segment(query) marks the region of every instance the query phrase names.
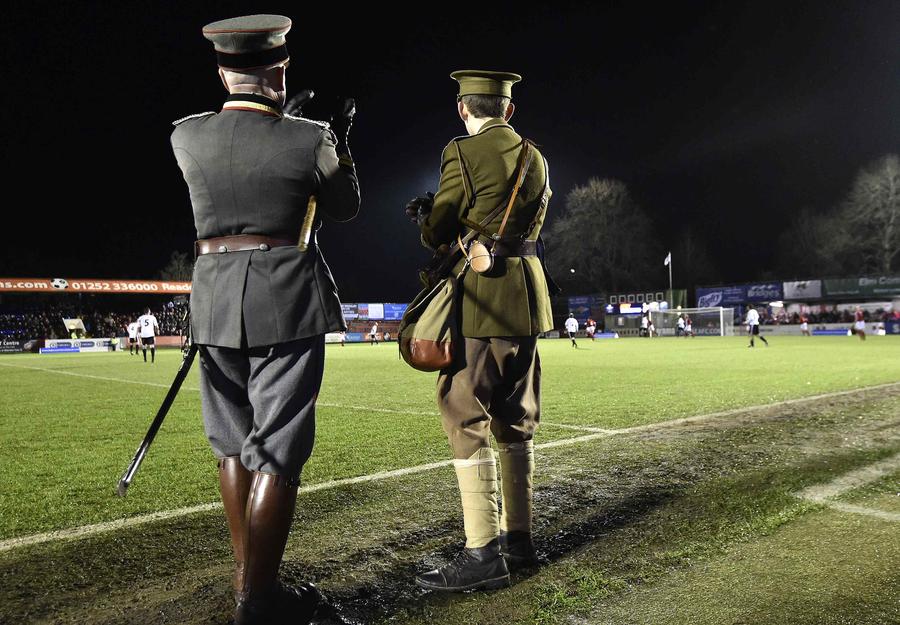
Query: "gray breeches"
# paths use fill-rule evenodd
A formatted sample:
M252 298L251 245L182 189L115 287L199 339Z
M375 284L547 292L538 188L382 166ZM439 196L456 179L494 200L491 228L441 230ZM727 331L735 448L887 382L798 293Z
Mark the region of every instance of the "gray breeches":
M207 436L217 457L239 456L246 469L297 478L312 452L315 430L315 404L322 381L324 361L324 335L262 347L236 349L205 345L200 346L200 383L204 424Z

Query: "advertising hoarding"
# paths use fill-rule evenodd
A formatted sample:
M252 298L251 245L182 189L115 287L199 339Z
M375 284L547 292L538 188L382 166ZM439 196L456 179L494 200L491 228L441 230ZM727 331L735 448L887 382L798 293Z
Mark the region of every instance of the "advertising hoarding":
M806 300L821 299L822 295L822 280L809 280L805 281L783 282L784 300Z
M855 278L829 279L823 280L825 297L860 297L893 296L900 295L900 276L870 276Z
M134 294L139 293L166 294L191 293L191 282L134 280L101 279L55 278L0 278L0 292L61 293L70 292L116 294Z

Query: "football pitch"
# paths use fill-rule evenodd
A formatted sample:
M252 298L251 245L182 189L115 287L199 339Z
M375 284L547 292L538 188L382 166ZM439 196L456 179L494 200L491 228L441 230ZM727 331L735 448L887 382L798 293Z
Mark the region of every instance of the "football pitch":
M451 558L462 544L461 508L434 397L435 375L412 371L399 358L395 344L328 345L313 457L307 466L281 575L290 580L314 580L332 601L321 623L686 624L886 624L900 622L900 338L875 336L862 343L853 337L771 337L771 347L746 348L746 338L580 340L577 351L565 340L541 341L543 413L536 443L535 533L543 565L514 574L512 588L492 593L437 596L415 588L411 575ZM181 353L161 350L152 365L126 353L0 356L0 623L227 623L229 612L230 547L218 497L215 462L203 434L196 367L191 373L125 499L115 498L115 487L175 375Z

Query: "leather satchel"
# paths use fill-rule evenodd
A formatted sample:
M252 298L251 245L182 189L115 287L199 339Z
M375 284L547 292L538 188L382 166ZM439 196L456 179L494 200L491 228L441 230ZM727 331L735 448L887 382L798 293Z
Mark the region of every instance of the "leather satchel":
M459 281L457 276L447 275L432 286L421 291L406 310L402 318L398 333L398 343L401 356L407 364L420 371L431 372L449 368L453 364L454 354L454 347L458 342L459 328L457 314L458 287Z

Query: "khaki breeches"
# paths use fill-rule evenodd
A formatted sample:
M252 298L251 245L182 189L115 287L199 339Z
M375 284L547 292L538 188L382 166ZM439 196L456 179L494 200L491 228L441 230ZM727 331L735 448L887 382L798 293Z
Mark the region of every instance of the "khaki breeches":
M521 443L532 439L540 421L540 384L541 370L536 337L474 338L465 337L464 349L459 351L459 363L452 370L440 373L437 386L437 398L445 431L456 459L468 459L481 448L490 446L491 433L499 443Z

